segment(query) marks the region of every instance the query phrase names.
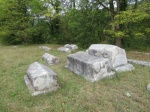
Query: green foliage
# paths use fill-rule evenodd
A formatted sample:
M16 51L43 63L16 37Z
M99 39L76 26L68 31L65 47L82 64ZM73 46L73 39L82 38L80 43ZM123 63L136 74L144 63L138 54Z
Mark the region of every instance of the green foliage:
M2 8L4 8L2 12L1 11L2 15L1 21L1 26L0 26L2 30L1 30L3 37L3 41L4 43L13 44L27 43L28 39L28 35L26 31L26 28L30 27L29 26L28 19L29 21L29 19L26 13L27 12L26 7L26 6L28 2L27 0L16 0L18 1L10 0L6 0L2 5L6 6ZM4 32L6 33L3 33Z
M76 43L80 46L84 48L86 48L92 44L93 43L99 43L105 40L105 36L103 30L105 27L106 29L110 20L107 12L103 10L99 10L83 9L79 10L73 9L66 14L66 16L62 17L62 24L61 22L62 30L62 34L64 38L63 39L64 43ZM103 16L104 15L106 16Z
M150 33L149 31L150 25L149 21L150 19L150 3L146 2L142 2L136 9L132 10L132 8L129 8L129 9L125 11L121 11L119 14L115 15L113 23L111 23L112 27L117 29L116 25L117 26L121 29L120 30L108 29L110 30L105 30L106 34L108 34L113 37L118 38L123 38L124 42L124 47L131 47L137 49L142 49L142 47L150 47L150 41L149 37Z
M123 41L124 47L131 47L135 48L142 47L150 47L150 41L149 37L150 33L150 3L141 1L136 3L135 5L131 5L127 4L127 0L120 0L120 12L114 14L109 12L106 8L102 10L98 8L98 3L94 2L90 2L87 0L80 0L77 7L74 0L70 0L71 3L65 6L61 6L64 1L56 0L0 0L0 42L7 44L16 44L29 43L33 44L46 43L57 43L61 44L72 43L78 44L81 47L86 48L92 44L97 43L103 43L110 42L110 44L115 44L115 39L120 37ZM111 0L110 5L111 10L114 10L113 1ZM47 4L45 3L49 3L49 7Z

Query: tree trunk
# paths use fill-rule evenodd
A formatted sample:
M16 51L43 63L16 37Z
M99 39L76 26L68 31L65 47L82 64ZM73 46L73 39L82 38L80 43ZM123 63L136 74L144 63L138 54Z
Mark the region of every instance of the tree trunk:
M116 44L118 47L122 47L122 39L120 38L116 38ZM117 4L117 12L119 15L120 9L120 0L116 0ZM114 26L116 27L115 30L116 31L120 30L120 25L116 25L118 26Z
M122 47L122 39L120 38L116 38L116 44L118 47Z

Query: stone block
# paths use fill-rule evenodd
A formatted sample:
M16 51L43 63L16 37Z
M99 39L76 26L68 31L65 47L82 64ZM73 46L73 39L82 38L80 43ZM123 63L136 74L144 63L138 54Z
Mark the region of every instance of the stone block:
M63 47L58 48L57 50L62 52L71 53L71 49Z
M79 49L78 48L78 46L74 44L67 44L63 47L68 48L72 51Z
M104 58L109 59L111 65L111 69L121 71L130 71L132 68L132 70L134 69L133 65L130 64L130 66L127 62L127 59L125 50L114 45L102 44L92 44L89 48L87 52L88 52L89 55L96 56L100 58Z
M94 57L96 56L92 56L85 52L79 52L77 53L68 55L67 58L67 66L65 66L73 72L77 74L82 76L88 80L93 81L91 82L97 81L105 77L111 76L111 78L114 74L114 72L112 72L110 68L110 64L109 59Z
M37 62L32 63L31 66L30 64L28 69L27 71L27 75L24 76L24 79L26 84L28 88L32 94L32 96L36 96L37 95L46 93L57 90L59 87L57 83L56 73L55 73L50 69L46 66Z
M46 46L39 46L39 48L45 50L46 51L50 51L52 49Z
M58 57L52 55L47 53L45 53L42 57L43 62L44 61L49 65L54 65L59 63L59 61Z

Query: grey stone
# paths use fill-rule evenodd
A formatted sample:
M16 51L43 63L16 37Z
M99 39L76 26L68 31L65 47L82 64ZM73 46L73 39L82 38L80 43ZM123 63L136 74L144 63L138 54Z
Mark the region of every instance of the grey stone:
M85 52L76 52L78 53L68 55L67 58L67 66L65 66L73 72L84 77L86 79L92 81L92 82L97 81L105 77L110 77L114 76L114 72L112 72L110 68L110 64L109 59L100 58L93 56L92 56Z
M128 70L130 71L132 67L133 69L134 68L133 66L131 67L131 65L128 65L127 62L126 53L124 49L118 47L113 45L103 44L92 44L89 48L87 52L88 52L89 55L96 56L100 58L104 58L109 59L111 65L111 69L121 71L128 71Z
M128 59L129 64L130 63L137 64L144 66L150 66L150 62L137 60Z
M39 48L45 50L46 51L50 51L52 49L46 46L39 46Z
M42 57L43 62L44 61L49 65L54 65L59 63L59 61L58 57L52 55L47 53L45 53Z
M18 46L13 46L13 48L18 48Z
M129 64L125 64L127 65L120 66L115 68L116 73L117 72L121 72L130 71L134 70L134 69L133 65Z
M78 48L78 46L74 44L67 44L63 47L68 48L72 51L79 49Z
M150 84L147 85L147 90L150 91Z
M128 92L127 92L124 94L128 97L131 97L131 94Z
M55 73L50 69L46 66L37 62L33 62L35 63L32 63L29 67L27 71L27 75L24 76L24 79L26 84L28 88L32 94L32 96L36 96L37 95L46 93L57 90L59 87L57 83L56 74L57 73Z
M63 47L58 48L57 50L62 52L71 53L71 49Z

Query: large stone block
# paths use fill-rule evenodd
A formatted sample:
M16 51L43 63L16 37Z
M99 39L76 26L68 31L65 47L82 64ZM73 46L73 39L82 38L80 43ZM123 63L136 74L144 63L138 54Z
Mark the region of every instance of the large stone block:
M56 73L55 73L50 69L46 66L37 62L33 62L35 63L32 63L29 67L27 71L27 75L25 75L24 79L26 84L28 88L32 94L33 96L46 93L56 90L59 88L58 83L57 85Z
M110 68L110 64L109 59L100 58L93 56L92 56L87 53L83 52L79 52L77 53L68 55L67 58L67 66L65 66L73 72L84 77L85 78L93 82L96 81L97 81L105 77L109 76L113 76L114 75L114 71L113 73Z
M131 68L133 71L134 67L131 65L128 66L127 63L126 53L124 49L118 47L113 45L103 44L92 44L89 48L87 52L88 52L89 55L96 56L102 58L110 59L109 60L111 65L111 69L118 71L117 70L121 71L119 70L124 71L131 71ZM123 67L122 68L115 69L117 68L117 67ZM127 66L125 67L122 66Z
M43 62L44 61L49 65L54 65L59 63L59 59L57 57L47 53L45 53L42 57Z

